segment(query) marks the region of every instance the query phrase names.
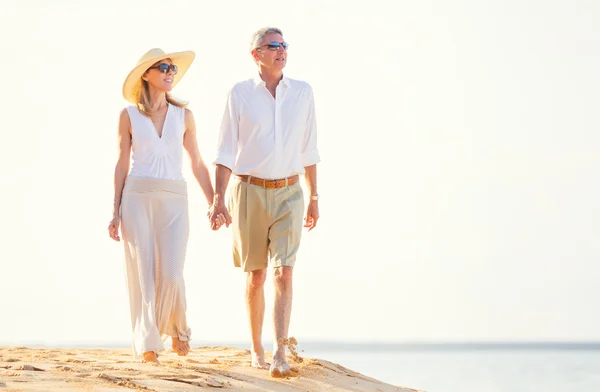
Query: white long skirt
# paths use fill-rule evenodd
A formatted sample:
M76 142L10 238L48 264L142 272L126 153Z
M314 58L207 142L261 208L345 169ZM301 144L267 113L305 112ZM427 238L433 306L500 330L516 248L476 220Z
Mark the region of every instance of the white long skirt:
M189 233L187 186L185 181L143 179L128 177L123 192L121 207L121 227L125 250L126 274L130 303L133 347L134 355L139 356L145 352L164 350L164 342L170 337L176 337L183 341L190 341L191 331L186 322L186 310L185 287L183 276L184 264Z

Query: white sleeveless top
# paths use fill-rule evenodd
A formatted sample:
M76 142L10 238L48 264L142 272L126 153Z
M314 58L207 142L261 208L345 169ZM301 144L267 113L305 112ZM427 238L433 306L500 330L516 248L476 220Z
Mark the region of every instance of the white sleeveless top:
M183 180L182 168L183 152L183 138L185 130L185 109L168 104L167 111L161 136L160 138L151 119L139 112L138 108L134 105L127 107L132 129L132 166L129 175L133 177L173 180Z

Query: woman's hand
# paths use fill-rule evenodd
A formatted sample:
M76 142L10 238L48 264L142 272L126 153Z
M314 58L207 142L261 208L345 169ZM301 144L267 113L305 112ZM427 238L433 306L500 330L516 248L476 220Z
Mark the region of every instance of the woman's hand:
M108 227L109 235L112 239L118 242L120 241L119 232L120 221L120 217L119 216L115 216L110 223Z
M226 224L226 220L225 216L221 213L219 214L218 214L215 220L215 229L217 230L224 224ZM211 221L211 227L213 226Z

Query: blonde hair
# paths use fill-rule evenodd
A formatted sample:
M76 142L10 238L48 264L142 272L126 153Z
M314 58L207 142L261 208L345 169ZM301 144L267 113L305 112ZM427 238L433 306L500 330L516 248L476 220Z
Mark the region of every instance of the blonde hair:
M151 106L152 103L150 97L148 82L140 77L140 84L136 92L136 105L139 111L146 116L151 117L152 113ZM177 107L183 108L187 107L188 103L180 101L176 99L168 92L166 94L166 101L171 104Z

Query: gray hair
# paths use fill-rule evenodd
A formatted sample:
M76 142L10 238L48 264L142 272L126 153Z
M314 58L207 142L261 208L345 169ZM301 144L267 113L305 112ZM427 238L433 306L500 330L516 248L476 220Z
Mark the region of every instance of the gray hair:
M250 49L251 51L259 47L264 37L269 34L278 34L283 36L283 34L281 30L277 28L273 27L266 27L258 30L253 34L252 39L250 45Z

